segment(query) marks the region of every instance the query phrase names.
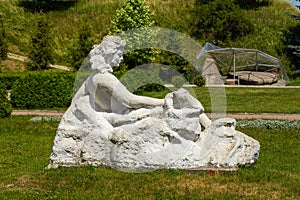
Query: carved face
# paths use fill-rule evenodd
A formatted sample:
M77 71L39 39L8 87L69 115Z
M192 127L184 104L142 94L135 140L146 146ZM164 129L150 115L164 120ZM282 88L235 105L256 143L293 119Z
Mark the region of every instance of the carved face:
M120 63L123 58L123 51L119 50L117 50L113 57L111 61L111 66L119 66Z
M112 67L117 66L119 66L120 63L123 58L123 53L125 45L125 41L120 40L120 38L112 36L108 36L104 38L103 42L99 45L94 46L93 50L90 52L91 58L90 60L92 64L92 69L96 69L97 70L101 73L111 72L113 71Z

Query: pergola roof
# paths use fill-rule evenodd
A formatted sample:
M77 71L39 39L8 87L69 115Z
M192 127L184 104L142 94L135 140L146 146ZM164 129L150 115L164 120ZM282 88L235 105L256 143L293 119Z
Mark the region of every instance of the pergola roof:
M225 76L231 73L235 74L238 71L244 71L267 72L272 72L278 74L278 79L284 80L285 83L289 82L289 79L284 68L281 63L278 59L259 50L254 49L236 48L221 48L217 46L210 43L206 43L203 50L201 54L207 53L215 62L219 72L221 76ZM208 70L209 64L203 67L202 71Z

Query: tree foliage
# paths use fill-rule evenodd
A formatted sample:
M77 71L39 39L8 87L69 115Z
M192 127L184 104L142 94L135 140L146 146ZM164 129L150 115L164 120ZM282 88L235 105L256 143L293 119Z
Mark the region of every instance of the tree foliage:
M198 38L204 38L209 41L218 44L239 38L248 34L252 32L253 28L253 24L248 20L244 14L243 10L241 10L239 6L234 3L234 0L217 0L211 1L209 0L204 4L197 2L197 0L195 5L195 9L193 13L194 19L193 35Z
M75 5L77 1L77 0L36 0L31 1L29 0L20 0L18 3L18 5L24 8L29 11L34 12L48 12L54 10L64 10L69 8L70 7Z
M148 5L147 6L144 0L125 0L123 5L122 8L116 11L116 16L112 22L112 32L115 33L121 33L121 32L133 29L148 27L150 27L154 24L153 17L154 13L150 11L150 9Z
M111 34L118 34L123 32L128 31L125 35L126 42L129 49L134 49L133 45L134 46L144 46L140 44L149 41L149 36L138 34L133 30L137 29L150 27L154 25L154 21L153 19L154 13L150 11L149 7L144 0L125 0L123 5L120 9L116 11L116 15L112 22L112 27ZM131 68L135 67L141 64L146 63L151 60L154 53L151 49L143 49L139 50L135 50L129 52L124 55L124 60L122 65L125 65ZM151 38L151 32L150 35Z
M78 37L77 41L74 46L71 50L70 54L71 60L71 66L78 70L81 66L84 60L88 54L91 49L93 45L91 38L92 35L91 28L87 23L84 23L84 25L80 27L79 34L78 32Z
M282 43L286 45L282 48L284 52L289 58L291 61L289 68L291 70L289 75L293 78L295 78L300 77L300 26L299 21L300 23L300 17L297 15L292 14L288 14L288 16L295 20L296 24L295 26L292 26L288 29L283 32Z
M247 8L245 9L253 8L257 8L261 6L266 6L270 4L271 2L271 0L235 0L236 3L242 8Z
M286 50L288 55L291 59L294 65L292 67L291 65L291 70L300 70L300 25L291 28L288 33L285 34L285 40L287 41L283 41L287 44L287 48ZM298 77L298 76L297 72L294 76Z
M205 80L201 74L200 74L196 76L195 76L193 80L193 83L199 87L201 87L205 85Z
M241 7L246 8L256 8L260 6L265 6L270 4L271 2L271 0L235 0L233 1ZM195 1L196 5L207 4L216 0L197 0Z
M46 16L42 14L40 14L36 25L37 26L33 36L31 39L31 48L29 53L29 57L30 61L28 64L29 70L44 70L49 68L49 66L53 59L52 58L52 51L51 40L50 27L47 20Z
M7 97L7 94L6 85L4 85L4 84L0 82L0 118L10 117L8 116L10 116L12 111L12 107L10 102Z
M12 106L10 102L7 98L7 93L6 86L4 84L0 83L0 118L2 118L9 117L11 114L12 110Z
M6 33L3 20L0 14L0 60L4 60L7 56L8 50L8 46Z

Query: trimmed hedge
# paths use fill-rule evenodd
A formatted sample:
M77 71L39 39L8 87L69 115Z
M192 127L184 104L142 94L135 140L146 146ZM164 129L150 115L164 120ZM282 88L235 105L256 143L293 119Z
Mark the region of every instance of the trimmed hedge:
M10 117L8 116L10 116L12 111L12 107L10 102L7 98L7 92L6 88L4 84L0 84L0 118Z
M0 83L5 85L3 86L5 86L7 90L10 90L12 87L15 81L16 82L20 77L24 77L26 73L20 73L12 72L6 73L6 72L4 73L0 73Z
M11 92L11 101L13 108L22 109L29 109L52 108L65 108L69 106L71 102L72 98L73 87L75 78L75 73L65 72L52 73L42 72L37 73L29 73L24 76L20 76L13 86Z

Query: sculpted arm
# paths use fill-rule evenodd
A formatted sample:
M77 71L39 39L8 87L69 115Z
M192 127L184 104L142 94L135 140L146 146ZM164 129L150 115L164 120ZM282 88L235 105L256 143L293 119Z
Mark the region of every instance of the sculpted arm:
M136 95L127 90L127 88L113 75L109 73L104 73L106 74L100 74L95 76L94 78L94 82L97 86L97 88L102 87L104 87L107 91L107 92L111 94L112 98L129 107L130 108L146 108L158 106L163 106L164 104L164 99L159 99L141 96Z

